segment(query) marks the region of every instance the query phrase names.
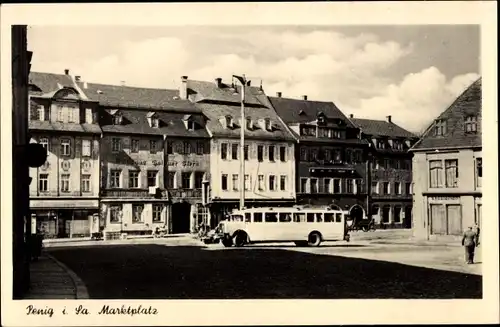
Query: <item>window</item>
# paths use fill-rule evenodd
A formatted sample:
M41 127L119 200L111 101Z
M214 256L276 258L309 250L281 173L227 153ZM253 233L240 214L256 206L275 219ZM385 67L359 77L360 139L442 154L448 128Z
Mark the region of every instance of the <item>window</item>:
M395 182L395 194L400 195L402 194L402 186L401 182Z
M280 149L280 161L285 162L286 160L286 148L285 146L281 146Z
M239 178L238 174L233 174L232 177L232 187L233 191L238 191L239 189Z
M332 153L330 149L324 149L323 152L323 156L326 161L331 161L332 159Z
M363 189L362 188L362 179L355 179L354 182L355 189L354 190L356 194L358 194L362 193Z
M454 159L450 160L445 160L445 169L446 183L446 187L450 188L454 188L458 187L458 160Z
M272 145L270 145L268 149L269 153L268 151L268 157L269 161L273 161L275 160L274 155L275 147Z
M114 205L110 206L110 222L113 223L117 223L121 221L122 213L122 205Z
M37 107L36 105L35 112L36 116L36 120L43 121L45 120L45 109L43 105L38 105Z
M394 159L394 169L401 169L401 161L397 159Z
M271 191L275 191L276 189L275 185L276 181L276 177L273 175L269 175L269 190Z
M132 139L131 142L131 151L132 153L136 153L139 152L139 140L137 139Z
M176 185L175 180L176 173L174 172L168 172L167 179L167 188L170 189L174 189Z
M310 181L310 192L313 193L317 193L319 192L318 185L318 179L316 178L311 178Z
M122 147L121 146L121 139L117 138L112 138L112 152L115 153L120 151Z
M226 160L227 158L228 144L224 143L222 143L221 146L221 158L222 160Z
M335 222L340 222L338 223L342 222L342 214L340 213L336 213L335 216L336 217Z
M442 136L446 134L446 121L441 119L437 120L436 119L434 126L434 130L435 136Z
M278 222L278 220L277 213L267 212L265 214L265 222Z
M202 142L197 142L197 148L196 153L199 155L203 155L204 153L204 143Z
M82 140L82 156L91 156L91 141L89 140L84 140L86 139Z
M300 181L300 189L302 193L307 193L308 191L308 179L306 178L301 178Z
M352 163L352 151L350 149L346 149L345 152L345 161L349 163Z
M355 193L354 192L354 180L352 179L347 179L345 180L346 188L346 193L351 194Z
M171 141L167 141L166 143L167 149L167 154L173 154L173 145Z
M157 152L157 141L155 140L150 140L150 153L154 154L155 153Z
M59 122L63 122L64 120L64 115L65 117L64 110L65 109L62 105L58 105L57 108L57 121Z
M81 184L81 191L84 192L90 192L91 190L91 176L87 174L86 175L82 175Z
M232 160L238 160L238 144L232 144L231 150L232 156Z
M70 188L70 184L69 186L70 180L70 175L68 174L62 174L61 177L61 187L60 191L65 193L69 192Z
M249 213L245 213L245 222L251 222L251 215L253 214Z
M429 162L430 187L433 188L438 188L443 187L442 172L443 169L441 160L433 160Z
M469 116L465 118L465 132L468 133L473 133L477 132L477 117L475 116Z
M342 151L339 149L333 149L333 160L337 162L343 161L342 160Z
M132 207L132 223L141 223L143 222L142 215L144 209L144 205L140 204L133 204Z
M147 171L147 186L150 187L156 187L157 185L157 180L158 172L156 171Z
M280 190L282 191L286 191L287 177L288 176L281 175L280 178Z
M156 117L151 117L151 127L154 128L158 128L159 126L159 119Z
M129 187L132 188L138 188L139 186L139 176L140 172L138 171L129 171Z
M392 165L391 164L391 160L389 159L384 159L384 169L390 169Z
M246 192L247 191L251 189L251 182L250 177L249 175L245 175L244 184Z
M285 223L287 222L291 222L292 220L292 214L290 213L279 213L279 222Z
M342 192L341 183L341 179L333 179L333 192L334 194L338 194Z
M307 161L308 159L308 149L303 147L301 147L300 150L300 160L303 161Z
M406 194L410 195L411 193L411 183L407 183L409 182L405 183L405 194Z
M257 212L253 214L253 222L262 222L263 214L261 213L257 213Z
M257 148L257 153L258 161L261 162L263 161L263 155L264 149L263 145L258 145Z
M187 141L184 141L183 144L183 153L186 154L190 154L192 152L191 147L191 143Z
M79 120L76 114L77 112L78 111L74 109L76 108L68 107L68 122L73 123L79 123Z
M61 155L66 156L70 156L71 152L71 140L69 139L63 138L65 139L61 139Z
M310 161L316 161L317 159L318 154L318 150L316 149L311 149L310 152Z
M307 213L307 222L313 222L315 221L314 216L315 216L314 213Z
M332 193L331 186L332 188L331 180L333 179L329 178L324 178L324 193Z
M476 183L477 187L481 187L482 185L482 158L476 158Z
M190 131L194 131L195 129L195 125L194 121L188 120L187 123L187 129Z
M49 146L49 139L44 137L45 138L40 138L39 143L39 144L45 148L48 153L50 147Z
M183 172L181 176L181 188L186 189L190 189L191 187L191 172Z
M85 111L85 123L90 124L94 123L93 122L93 116L92 109L90 108L86 108Z
M110 173L110 187L113 188L117 188L121 187L120 178L121 180L121 170L111 170Z
M263 191L265 189L264 186L264 175L258 175L258 189L259 191Z
M48 174L40 174L39 177L39 191L42 192L47 192L48 190Z
M377 182L372 182L371 190L372 194L379 194L379 183Z
M194 175L194 188L198 189L202 188L202 185L204 173L202 172L195 172Z
M121 125L122 121L122 117L119 113L115 113L117 114L113 115L112 119L113 121L113 125Z
M332 213L325 213L324 216L324 222L333 222L335 221L334 216L334 214Z
M386 195L390 194L390 183L388 182L383 182L383 189L382 194Z
M153 222L161 222L162 220L163 205L159 204L153 204L153 218L152 216Z
M306 217L305 213L294 213L293 216L293 221L296 222L304 222L306 221Z
M249 145L244 145L244 160L249 160Z
M382 223L390 223L390 206L384 206L382 209Z
M398 206L395 206L394 209L394 223L401 223L401 216L402 208Z

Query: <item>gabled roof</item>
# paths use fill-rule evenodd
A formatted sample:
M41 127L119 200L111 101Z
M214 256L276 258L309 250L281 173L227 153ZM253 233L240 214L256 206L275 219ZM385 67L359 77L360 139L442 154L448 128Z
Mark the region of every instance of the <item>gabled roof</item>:
M189 101L180 99L178 90L148 88L123 86L103 84L78 82L78 85L88 98L99 102L101 106L111 107L128 108L156 109L183 112L199 112Z
M38 93L40 94L57 91L62 87L68 87L73 88L74 84L70 75L60 74L47 73L35 72L30 72L29 77L29 84L35 86L42 91L41 93L34 91L29 93Z
M194 102L219 102L229 104L237 104L241 103L241 85L235 83L234 87L230 84L221 83L218 87L215 82L193 80L189 79L187 82L188 92L190 99ZM259 100L258 96L265 94L258 87L246 86L245 101L246 105L259 106L267 106Z
M473 83L443 112L436 119L446 121L446 134L443 136L436 136L433 129L434 123L429 126L422 137L411 150L448 148L467 147L482 147L481 125L482 115L482 79L480 78ZM477 133L466 133L464 124L466 117L472 115L477 117Z
M416 138L417 136L412 133L393 123L383 120L362 119L358 118L350 118L351 122L356 126L361 129L364 134L370 136L396 138Z

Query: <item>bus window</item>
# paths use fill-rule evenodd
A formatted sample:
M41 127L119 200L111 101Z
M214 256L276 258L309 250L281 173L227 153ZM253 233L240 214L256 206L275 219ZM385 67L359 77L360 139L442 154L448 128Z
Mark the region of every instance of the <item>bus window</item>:
M291 213L280 213L279 216L279 222L291 222Z
M341 222L342 220L342 214L340 213L336 213L336 222Z
M314 213L307 213L307 222L314 222Z
M251 213L245 213L245 222L250 222L251 220Z
M294 213L294 222L305 222L306 220L305 214L303 213Z
M231 216L231 220L237 222L243 221L243 216L238 214L235 214Z
M325 213L324 216L324 221L327 222L332 222L336 221L334 219L334 214L332 213Z
M320 213L316 213L316 222L321 222L323 221L322 216L322 214Z
M261 222L263 221L262 217L262 213L255 212L253 215L253 222Z
M277 217L277 213L271 213L267 212L269 213L265 213L265 222L276 222L278 221Z

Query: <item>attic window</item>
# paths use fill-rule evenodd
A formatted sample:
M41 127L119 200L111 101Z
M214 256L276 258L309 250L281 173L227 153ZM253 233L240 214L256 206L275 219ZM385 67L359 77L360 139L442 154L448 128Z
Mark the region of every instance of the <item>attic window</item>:
M253 128L253 123L252 118L248 117L246 119L246 126L247 130L252 130Z
M189 131L193 131L195 129L195 125L194 121L190 120L189 120L187 121L186 122L186 127Z
M323 112L319 112L317 118L317 122L320 123L325 123L325 116Z
M232 116L228 115L226 115L225 118L225 124L227 128L232 128L233 126L233 120Z
M299 115L306 115L306 113L302 110L300 110L299 113Z
M438 119L437 121L436 119L434 126L434 130L435 136L442 136L446 134L446 121L442 119Z
M271 131L272 128L271 121L269 118L265 118L264 120L265 126L265 128L267 131Z
M411 146L411 141L410 140L406 140L405 142L407 147L410 148Z
M113 125L121 125L123 120L121 113L117 110L113 110L109 113L112 115L112 121Z
M472 116L467 116L465 119L465 132L468 133L476 133L477 131L477 118L478 117L470 115Z
M159 128L159 120L158 115L154 112L149 112L147 115L148 122L150 126L150 127L155 128Z

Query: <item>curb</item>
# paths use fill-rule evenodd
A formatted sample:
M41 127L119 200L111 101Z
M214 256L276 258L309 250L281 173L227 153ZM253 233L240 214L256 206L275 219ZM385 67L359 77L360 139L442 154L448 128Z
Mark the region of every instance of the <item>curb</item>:
M52 260L59 266L68 273L68 274L72 280L75 286L76 292L76 299L89 299L89 296L88 291L85 285L81 279L81 278L76 275L73 271L64 264L49 254L45 252L45 256Z

